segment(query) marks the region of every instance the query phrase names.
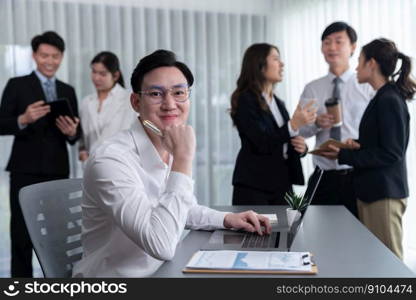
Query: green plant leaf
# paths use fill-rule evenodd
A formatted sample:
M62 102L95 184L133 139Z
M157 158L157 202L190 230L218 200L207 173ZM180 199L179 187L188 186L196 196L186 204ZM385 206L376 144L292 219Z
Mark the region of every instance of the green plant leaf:
M295 210L302 210L306 208L307 204L306 198L304 198L303 194L300 194L298 195L293 192L287 192L284 197L284 198L291 208Z

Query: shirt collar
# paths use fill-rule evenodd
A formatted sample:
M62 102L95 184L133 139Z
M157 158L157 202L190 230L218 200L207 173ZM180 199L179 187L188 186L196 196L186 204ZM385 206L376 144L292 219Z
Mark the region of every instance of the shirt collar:
M112 89L110 91L107 97L108 98L109 98L117 94L122 90L123 90L123 87L118 83L116 83ZM98 94L96 90L95 93L95 99L92 100L94 100L98 99Z
M348 68L344 73L339 76L339 77L343 83L347 82L350 78L350 77L354 75L354 70L353 72L352 68ZM336 77L336 75L329 71L328 76L331 81Z
M119 83L116 83L112 89L110 90L110 94L114 94L118 93L121 89L123 89Z
M51 78L49 78L43 75L39 70L35 69L35 71L34 71L37 76L43 85L47 80L51 80L51 81L54 85L56 81L56 76L54 76Z
M162 160L158 152L144 129L139 118L134 124L131 129L138 154L142 157L141 162L145 170L149 173L157 175L163 175L171 166L173 159L171 155L169 155L169 165L166 165Z

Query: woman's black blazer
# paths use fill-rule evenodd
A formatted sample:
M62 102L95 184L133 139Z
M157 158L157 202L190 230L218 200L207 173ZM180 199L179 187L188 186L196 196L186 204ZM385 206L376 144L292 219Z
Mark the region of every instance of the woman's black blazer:
M362 147L358 150L348 150L342 149L339 154L339 163L354 166L354 185L357 196L361 201L370 202L387 198L392 198L399 199L408 197L408 188L406 166L406 151L409 139L409 126L410 118L407 106L403 97L394 83L387 83L377 91L375 97L371 100L362 117L359 128L359 137L358 141Z
M292 184L304 185L304 178L299 154L294 149L290 142L291 138L289 134L288 127L289 115L282 101L275 96L274 98L285 122L283 126L279 128L274 117L269 109L262 110L254 92L248 91L242 93L238 99L238 105L233 119L241 139L241 148L237 158L233 176L233 185L239 185L267 192L284 192L289 190ZM284 160L283 153L283 144L288 142L288 158ZM263 97L261 101L266 101Z

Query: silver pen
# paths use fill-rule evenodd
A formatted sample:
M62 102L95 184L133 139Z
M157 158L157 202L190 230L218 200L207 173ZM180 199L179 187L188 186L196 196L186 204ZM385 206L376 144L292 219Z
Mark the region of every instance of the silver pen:
M159 136L163 137L163 135L159 128L157 128L157 126L150 121L148 120L144 120L142 123L143 125L152 131Z

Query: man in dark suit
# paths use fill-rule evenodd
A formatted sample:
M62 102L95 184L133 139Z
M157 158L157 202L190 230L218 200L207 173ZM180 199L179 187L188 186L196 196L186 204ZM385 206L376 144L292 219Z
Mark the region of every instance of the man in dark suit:
M0 135L15 135L11 155L6 170L10 172L11 242L12 257L11 264L11 277L32 277L32 245L22 214L18 199L19 190L25 186L41 182L65 178L69 177L69 163L66 142L74 144L79 137L77 99L73 87L56 79L55 75L62 61L65 45L63 40L57 33L49 31L34 37L31 43L33 54L37 67L30 75L10 79L3 92L0 108ZM67 98L74 113L74 120L69 116L52 117L49 103L59 98Z

